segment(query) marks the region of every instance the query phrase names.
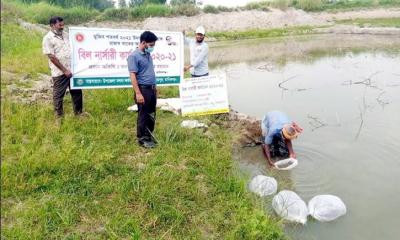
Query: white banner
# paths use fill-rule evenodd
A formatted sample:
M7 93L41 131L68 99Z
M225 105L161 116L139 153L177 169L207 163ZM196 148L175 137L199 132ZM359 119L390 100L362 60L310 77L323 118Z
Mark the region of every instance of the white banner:
M142 30L109 29L76 27L69 27L69 35L72 53L72 69L73 77L71 80L71 88L75 89L98 88L108 88L131 87L131 83L127 63L127 57L137 48ZM168 32L154 31L158 39L152 55L156 76L157 84L162 85L176 85L180 83L183 78L184 56L184 45L182 32Z
M182 116L193 116L213 114L224 113L229 113L229 106L227 90L226 79L226 74L221 74L219 75L215 75L203 77L185 79L181 82L180 87L180 96L182 107Z

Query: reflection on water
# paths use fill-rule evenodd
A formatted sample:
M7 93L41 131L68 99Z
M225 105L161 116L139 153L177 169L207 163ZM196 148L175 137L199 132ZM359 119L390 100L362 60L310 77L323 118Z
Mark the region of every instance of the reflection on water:
M371 239L400 239L400 206L400 186L399 182L400 172L400 55L371 51L363 53L355 54L350 52L338 57L326 57L308 63L292 61L284 65L275 65L269 61L243 62L220 66L216 69L227 72L230 103L233 109L260 118L269 110L280 110L285 112L304 129L304 133L293 143L300 164L292 171L278 174L284 174L291 179L293 189L307 202L314 196L320 194L333 194L338 196L347 204L348 214L336 221L328 223L322 223L311 220L304 226L287 227L287 232L295 239L321 239L325 240L350 239L358 240ZM276 174L268 171L260 147L244 149L238 155L240 167L254 175L261 173Z

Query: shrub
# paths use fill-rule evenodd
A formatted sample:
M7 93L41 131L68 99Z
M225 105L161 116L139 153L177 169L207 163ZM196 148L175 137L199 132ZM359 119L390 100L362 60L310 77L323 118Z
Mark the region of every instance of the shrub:
M217 7L218 11L223 12L229 12L236 11L236 8L231 8L223 6L219 6Z
M68 24L72 24L77 23L86 22L92 19L100 13L96 10L80 7L76 7L64 9L64 8L47 4L48 3L40 2L36 4L23 5L21 9L23 13L23 17L27 20L35 23L48 24L50 17L55 16L59 16L63 17L65 22Z
M162 17L171 16L172 14L171 8L165 5L157 4L147 4L145 5L141 5L137 7L139 12L140 17L144 18L149 17L153 17L158 16Z
M219 11L215 6L209 5L205 5L203 9L203 12L208 13L215 14L219 13Z
M266 1L261 1L263 2L251 2L247 4L243 7L242 8L242 9L247 10L259 10L266 11L270 10L268 9L270 2Z
M106 9L99 18L99 20L118 20L122 21L123 20L127 20L130 16L130 9L124 8L114 9L116 8L108 8L110 9Z
M306 11L314 11L319 10L321 9L323 5L322 0L297 0L297 7Z
M293 3L293 1L291 0L276 0L270 3L271 7L278 8L278 9L285 10L290 7Z
M183 5L174 6L172 10L174 15L178 15L193 16L197 15L200 13L200 9L194 5L192 4L181 4Z

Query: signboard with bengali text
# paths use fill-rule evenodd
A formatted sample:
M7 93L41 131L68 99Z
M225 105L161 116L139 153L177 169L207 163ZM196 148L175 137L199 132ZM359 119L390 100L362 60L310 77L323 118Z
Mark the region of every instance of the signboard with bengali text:
M77 89L104 88L115 88L132 87L127 64L127 58L137 47L142 30L109 29L101 28L69 27L69 38L71 46L72 56L72 68L73 78L71 78L71 89ZM171 32L153 31L158 38L152 57L158 85L179 85L183 78L184 56L184 45L182 32Z
M225 113L229 113L229 106L227 90L226 77L225 73L218 75L212 75L204 77L184 79L180 85L180 96L182 108L182 116L194 116L214 114Z

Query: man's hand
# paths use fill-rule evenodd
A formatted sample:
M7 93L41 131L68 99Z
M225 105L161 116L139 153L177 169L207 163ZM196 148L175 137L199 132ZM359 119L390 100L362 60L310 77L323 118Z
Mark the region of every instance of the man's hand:
M188 65L184 67L184 71L186 72L187 71L191 68L191 65Z
M298 125L296 124L298 123L293 122L292 125L294 128L296 132L301 133L303 132L303 128L302 128Z
M291 158L297 159L296 158L296 154L294 153L292 153L288 156Z
M69 78L73 77L72 76L72 74L70 70L66 70L65 72L64 70L64 75Z
M136 96L136 103L139 104L144 104L145 101L143 95L141 93L137 93Z

